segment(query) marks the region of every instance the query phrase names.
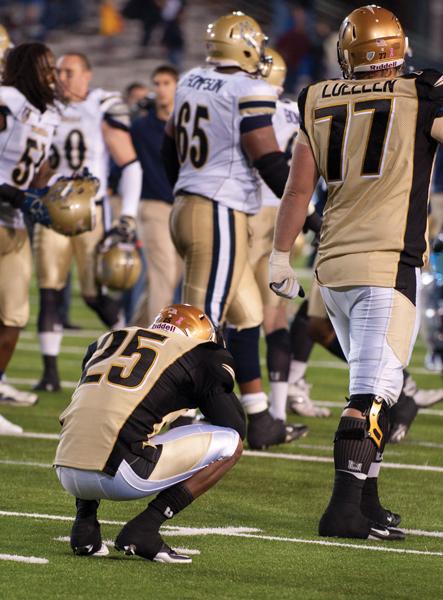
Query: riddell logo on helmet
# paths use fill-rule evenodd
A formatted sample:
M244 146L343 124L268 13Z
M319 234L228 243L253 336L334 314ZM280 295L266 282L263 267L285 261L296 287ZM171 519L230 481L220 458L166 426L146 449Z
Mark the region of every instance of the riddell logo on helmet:
M397 61L391 61L393 62L389 62L375 65L370 65L370 69L371 71L375 71L387 69L396 67L397 65Z
M168 323L156 323L158 324L153 324L151 327L151 329L160 329L168 331L175 332L177 329L178 328L173 325Z

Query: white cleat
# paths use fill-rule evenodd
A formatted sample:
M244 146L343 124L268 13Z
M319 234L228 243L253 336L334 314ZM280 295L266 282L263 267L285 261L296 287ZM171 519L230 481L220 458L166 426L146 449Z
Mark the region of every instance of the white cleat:
M19 426L7 420L7 419L0 415L0 435L19 435L23 433L23 429Z
M183 554L179 554L168 546L164 544L160 552L158 552L152 560L155 562L171 564L188 564L192 563L192 558L189 556Z
M420 408L426 408L443 400L443 388L426 390L418 388L416 383L412 377L408 375L403 388L403 392L414 399L415 404Z
M109 550L106 544L102 543L101 548L94 553L89 556L96 557L103 557L109 555Z
M296 383L289 384L288 389L288 404L289 408L292 412L301 416L314 417L330 417L331 411L327 408L317 406L310 398L310 390L311 386L306 382L304 378L300 378Z
M7 404L15 406L30 406L35 405L38 400L37 394L31 392L27 392L19 390L8 384L3 381L0 381L0 404Z

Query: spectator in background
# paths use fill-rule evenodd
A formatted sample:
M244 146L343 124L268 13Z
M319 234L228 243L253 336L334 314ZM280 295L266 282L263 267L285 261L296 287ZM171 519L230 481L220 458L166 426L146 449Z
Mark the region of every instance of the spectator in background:
M276 46L277 49L283 57L288 67L288 71L285 86L285 91L289 93L293 93L297 92L301 79L305 85L311 81L310 72L311 74L310 55L312 44L308 33L307 12L300 6L295 6L292 12L294 20L294 26L281 37Z
M153 73L152 80L155 95L154 106L146 115L135 120L131 129L133 143L143 170L143 185L138 220L138 234L143 245L147 264L147 287L137 306L133 320L133 324L144 326L148 323L152 322L163 306L171 303L181 270L179 259L169 233L169 218L173 201L172 190L165 171L161 154L161 149L166 122L172 113L176 86L178 79L178 72L172 65L159 66Z
M144 116L149 107L153 103L153 98L149 96L149 89L145 84L138 82L133 82L126 87L123 96L124 99L129 108L131 117L131 122L140 116Z

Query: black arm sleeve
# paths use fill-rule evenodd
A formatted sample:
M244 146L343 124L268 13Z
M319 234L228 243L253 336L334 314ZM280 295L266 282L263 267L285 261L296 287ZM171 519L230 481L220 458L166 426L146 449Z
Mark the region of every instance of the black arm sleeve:
M289 174L289 168L284 154L285 153L278 151L266 154L258 159L254 163L254 167L258 170L261 177L272 191L278 198L282 197Z
M17 188L6 183L0 185L0 202L8 203L15 208L21 208L22 205L25 198L25 193L21 190Z
M230 427L238 432L242 440L246 437L246 418L242 407L235 393L225 391L222 386L218 385L213 387L204 397L200 399L199 408L207 419L214 425L225 427Z
M165 133L163 140L161 151L162 156L166 173L169 181L173 188L178 178L180 166L177 154L175 142L173 138L166 134Z

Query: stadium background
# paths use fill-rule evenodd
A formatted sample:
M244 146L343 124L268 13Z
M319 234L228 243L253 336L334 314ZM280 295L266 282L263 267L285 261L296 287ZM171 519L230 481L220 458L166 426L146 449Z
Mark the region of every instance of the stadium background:
M62 492L51 468L59 428L57 419L75 385L84 348L101 329L98 319L83 305L75 285L72 320L81 324L84 330L65 335L60 368L65 386L59 394L41 394L39 405L29 408L2 407L2 414L23 426L29 436L0 439L0 552L38 557L50 562L32 564L0 561L0 596L8 600L43 598L140 597L169 599L248 598L338 600L342 598L441 598L441 564L443 553L442 410L422 411L404 443L386 450L386 462L391 465L382 475L383 495L386 505L405 514L405 527L412 531L406 542L383 549L379 543L351 541L348 546L328 546L316 536L317 519L327 500L332 476L331 442L347 386L347 368L316 347L307 376L313 385L313 397L332 407L333 417L322 420L303 419L311 426L310 436L303 442L258 455L248 451L237 468L218 487L175 520L167 542L197 552L192 568L168 569L111 554L111 560L87 561L73 557L66 542L73 510L72 499ZM0 17L16 43L32 38L43 39L59 54L69 49L87 52L94 66L94 85L121 90L133 80L148 81L152 69L165 59L161 27L154 32L145 57L136 59L141 26L136 20L125 20L123 30L114 36L100 34L100 1L47 2L30 0L25 2L0 1ZM205 52L203 37L207 22L230 10L240 8L259 19L275 43L285 14L277 11L293 2L258 0L251 1L187 0L181 24L186 43L182 67L187 68L203 60ZM397 12L408 31L414 51L413 65L443 67L443 2L412 0L382 3ZM36 328L37 293L34 285L31 296L32 316L8 371L11 383L28 386L37 380L40 370ZM303 3L308 31L312 32L324 21L333 33L346 13L361 2L316 1ZM142 509L143 503L104 503L100 511L105 539L113 539L123 522ZM419 341L411 366L414 377L422 387L439 387L440 378L423 370L424 348ZM44 10L52 12L51 28L45 29L36 17ZM126 2L114 2L120 9Z

